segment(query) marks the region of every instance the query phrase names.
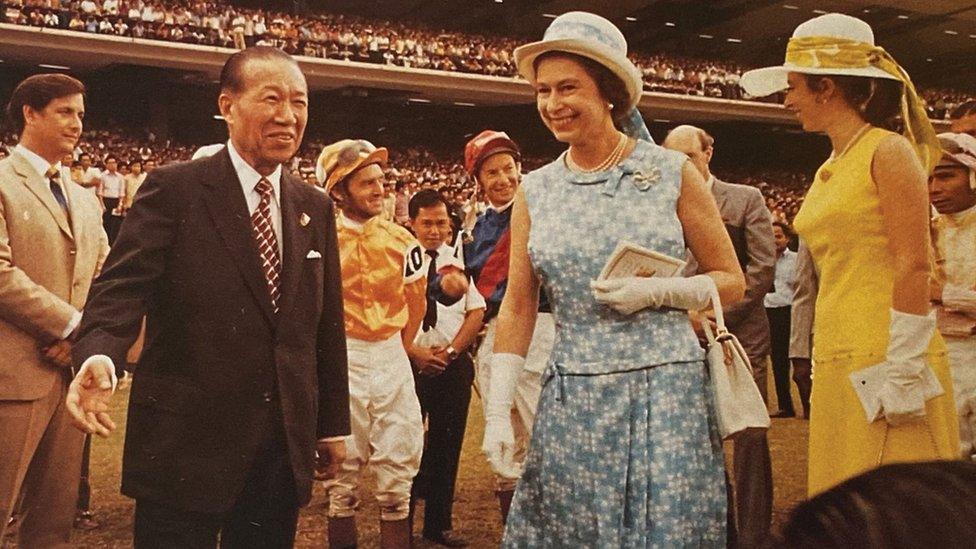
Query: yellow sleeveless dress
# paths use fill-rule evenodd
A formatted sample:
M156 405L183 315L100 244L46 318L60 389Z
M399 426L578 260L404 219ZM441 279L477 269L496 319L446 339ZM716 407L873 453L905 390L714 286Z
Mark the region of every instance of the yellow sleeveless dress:
M956 458L958 453L958 429L945 346L937 331L929 347L928 361L946 393L928 401L926 420L891 428L883 419L869 424L848 377L850 373L885 361L889 334L890 312L894 287L894 262L888 247L877 190L871 174L871 162L878 144L892 132L872 127L845 154L822 165L793 224L810 249L821 278L815 313L813 362L814 367L809 434L808 494L812 496L878 465L880 457L884 463Z

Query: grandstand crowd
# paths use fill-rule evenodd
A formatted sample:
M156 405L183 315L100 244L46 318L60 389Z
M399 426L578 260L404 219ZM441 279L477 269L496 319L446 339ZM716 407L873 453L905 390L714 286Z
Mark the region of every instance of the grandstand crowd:
M375 498L381 549L414 548L415 512L425 541L445 547L487 546L484 524L453 526L454 503L485 516L483 504L457 497L462 447L474 435L491 470L503 547L567 546L850 547L867 530L877 547L971 547L976 482L976 263L976 99L957 89L916 90L903 68L876 47L868 23L841 13L814 18L786 52L810 51L811 63L752 69L731 62L631 50L614 22L584 11L558 15L541 42L345 15L242 8L221 0L0 0L0 23L104 35L208 46L188 51L229 56L220 73L217 113L186 95L166 98L169 81L148 79L130 96L110 90L115 74L91 86L63 72L28 75L11 91L0 136L0 357L0 425L0 440L12 441L0 460L0 549L16 535L19 547L50 546L32 540L118 526L117 515L92 513L93 437L125 431L122 494L133 499L131 527L134 547L303 547L301 512L317 489L328 503L312 507L330 547L355 548L361 538L365 492ZM545 133L526 126L521 105L461 110L441 104L425 108L310 89L299 56L528 80ZM686 96L783 102L805 132L697 116L647 125L638 109L643 89ZM775 523L787 490L805 475L807 488L785 525ZM846 512L816 509L829 499L870 514L845 531ZM125 423L115 424L109 401L120 386L128 403ZM466 436L473 393L483 405L477 433ZM807 160L827 144L832 154L814 175ZM951 121L951 131L938 134L927 116ZM115 66L125 83L143 73ZM567 146L557 159L550 139Z
M396 197L396 208L391 208L390 213L398 223L406 225L408 221L406 206L412 196L422 189L438 189L452 204L459 218L465 221L466 228L470 229L476 215L485 209L484 197L480 196L476 183L464 169L460 154L414 146L391 147L391 160L386 179L390 182L389 201ZM193 152L203 144L188 145L170 140L160 140L151 135L143 137L116 128L111 130L86 131L77 145L73 156L75 181L83 182L82 160L86 160L85 171L90 167L102 172L109 157L116 159L121 176L128 176L133 164L138 164L142 173L166 164L190 160ZM719 174L727 181L753 186L761 191L771 212L776 219L791 222L802 204L802 198L810 184L809 176L799 173L768 169L737 169L719 170ZM292 174L311 184L322 185L315 179L314 160L325 144L321 139L310 138L291 162ZM523 170L528 171L544 165L553 159L538 155L523 157ZM0 144L0 159L17 143L16 135L5 133Z
M318 13L301 16L262 9L250 9L231 5L223 1L67 0L5 0L0 3L0 22L118 36L234 48L267 44L280 48L293 55L503 77L517 77L517 71L511 52L522 42L522 38L463 33L420 24L363 18L349 15ZM729 61L697 59L652 52L633 52L630 56L642 72L645 91L730 99L754 99L743 95L739 83L740 75L748 68ZM923 93L931 119L947 119L953 108L975 97L972 93L948 89L927 89Z

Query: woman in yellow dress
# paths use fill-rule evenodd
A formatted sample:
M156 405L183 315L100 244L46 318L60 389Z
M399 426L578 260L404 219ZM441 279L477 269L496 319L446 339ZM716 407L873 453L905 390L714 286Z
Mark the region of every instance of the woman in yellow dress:
M811 496L882 463L956 458L958 433L944 343L936 331L928 300L929 250L927 174L941 156L937 139L908 75L881 47L875 46L872 29L858 18L829 13L799 25L788 45L785 65L746 72L740 83L751 96L762 96L786 89L785 106L795 112L805 131L827 134L834 152L819 169L794 225L809 247L820 274L820 290L816 305L814 336L814 379L810 418L808 491ZM900 114L905 128L900 136L884 127Z

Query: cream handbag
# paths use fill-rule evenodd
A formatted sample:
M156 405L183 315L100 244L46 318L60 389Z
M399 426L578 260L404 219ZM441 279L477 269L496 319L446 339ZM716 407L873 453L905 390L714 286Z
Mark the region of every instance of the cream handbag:
M713 391L719 433L724 440L747 428L770 428L770 418L764 402L752 375L749 359L738 339L726 329L717 288L713 287L711 300L714 308L717 331L714 333L708 321L702 323L707 342L707 359L710 381Z

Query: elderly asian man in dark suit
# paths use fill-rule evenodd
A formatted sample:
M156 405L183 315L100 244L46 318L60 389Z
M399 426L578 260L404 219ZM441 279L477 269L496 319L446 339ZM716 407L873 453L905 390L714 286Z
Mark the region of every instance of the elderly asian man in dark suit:
M116 367L124 365L126 352L138 335L143 314L147 316L145 345L132 386L123 461L122 492L136 499L135 547L215 547L219 534L221 547L293 547L299 507L309 502L315 467L324 477L334 472L346 453L342 437L350 432L347 370L339 267L333 204L323 192L292 177L282 165L298 150L308 117L307 83L297 63L281 50L255 46L231 55L223 68L218 104L231 136L225 148L212 156L154 170L143 183L87 305L73 356L80 370L69 391L68 404L81 428L105 436L115 427L106 410Z

